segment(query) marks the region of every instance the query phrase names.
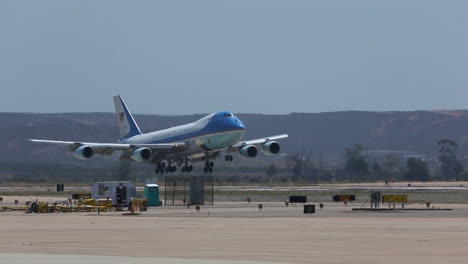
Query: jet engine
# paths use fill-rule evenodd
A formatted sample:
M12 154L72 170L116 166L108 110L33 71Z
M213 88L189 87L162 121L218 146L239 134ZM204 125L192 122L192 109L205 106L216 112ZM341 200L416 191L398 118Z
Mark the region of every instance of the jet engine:
M280 144L278 142L274 141L269 141L263 145L263 152L268 155L275 155L279 153L280 151Z
M256 146L252 145L249 145L242 147L239 152L242 157L247 158L253 158L257 156L258 151Z
M74 156L79 159L87 159L91 158L94 154L94 151L92 147L88 146L81 146L77 148L74 153Z
M150 149L145 147L141 147L141 148L136 149L133 153L131 157L134 161L141 162L147 161L151 159L152 155L152 153Z

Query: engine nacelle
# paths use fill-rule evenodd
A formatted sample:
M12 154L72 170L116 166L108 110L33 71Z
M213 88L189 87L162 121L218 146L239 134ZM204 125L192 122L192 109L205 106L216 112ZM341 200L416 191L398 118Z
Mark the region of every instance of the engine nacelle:
M275 155L279 153L280 151L280 144L278 142L274 141L269 141L263 145L263 152L268 155Z
M151 159L152 155L152 153L150 149L145 147L141 147L141 148L136 149L133 153L131 157L134 161L141 162L147 161Z
M253 158L257 156L258 151L256 146L252 145L248 145L241 148L239 152L242 157L247 158Z
M88 146L81 146L75 150L74 155L76 158L85 160L90 158L94 155L94 151L92 147Z

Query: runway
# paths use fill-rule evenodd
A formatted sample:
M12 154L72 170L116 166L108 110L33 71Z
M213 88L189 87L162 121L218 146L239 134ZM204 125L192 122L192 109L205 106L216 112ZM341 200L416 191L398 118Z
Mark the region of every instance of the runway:
M101 213L81 213L25 214L21 212L10 212L0 213L0 252L9 254L0 256L2 260L18 259L16 263L75 263L70 261L90 259L90 263L96 263L93 258L104 263L246 263L268 262L283 263L464 263L468 255L468 205L436 205L442 207L452 207L454 211L427 212L423 211L405 212L351 212L351 206L346 207L342 204L325 204L325 209L312 216L303 215L301 206L286 207L280 203L266 203L261 213L255 204L225 203L213 207L203 206L198 214L193 208L177 207L153 208L139 216L122 216L122 212ZM48 262L34 262L45 258ZM20 262L22 256L10 254L26 254Z

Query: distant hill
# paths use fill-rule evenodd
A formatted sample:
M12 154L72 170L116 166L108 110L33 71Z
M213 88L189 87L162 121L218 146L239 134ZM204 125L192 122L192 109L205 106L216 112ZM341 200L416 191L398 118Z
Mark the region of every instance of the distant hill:
M290 138L283 140L283 150L289 153L312 153L316 155L320 153L326 157L342 157L344 148L360 143L369 149L402 150L408 150L434 157L437 153L437 141L443 138L449 138L459 143L462 152L468 148L468 111L463 109L458 111L422 111L400 112L371 112L355 111L320 113L295 113L283 115L238 114L248 128L246 138L253 138L284 133L290 134ZM25 139L32 138L63 140L74 140L98 142L115 142L118 136L114 113L75 113L53 114L15 113L0 113L0 162L13 162L28 161L32 162L57 161L75 162L70 153L59 147L47 147L43 145L29 143ZM205 115L170 116L148 115L136 115L135 118L144 132L152 131L182 124L197 120Z

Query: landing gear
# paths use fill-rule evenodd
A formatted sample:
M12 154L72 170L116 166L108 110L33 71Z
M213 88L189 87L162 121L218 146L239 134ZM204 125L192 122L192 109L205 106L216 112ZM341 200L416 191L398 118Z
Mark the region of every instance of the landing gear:
M165 172L167 173L171 173L176 172L177 168L176 166L169 166L165 168Z
M165 170L165 163L163 162L159 162L157 165L157 166L155 170L155 174L163 174Z
M209 161L208 158L205 163L204 172L205 173L212 173L213 171L214 163L213 161Z
M184 166L181 167L181 171L184 173L188 173L192 171L193 170L193 166L191 165L189 165L189 160L188 158L184 158L183 162L182 160L179 166L181 166L182 162L184 163Z
M233 160L233 156L231 155L225 155L225 161L228 162L232 162Z
M155 174L173 173L174 172L177 170L176 166L173 166L170 162L167 167L166 164L163 162L159 162L155 170Z
M192 171L193 170L193 166L191 165L189 166L183 166L181 170L182 170L183 173L187 172L188 173Z

